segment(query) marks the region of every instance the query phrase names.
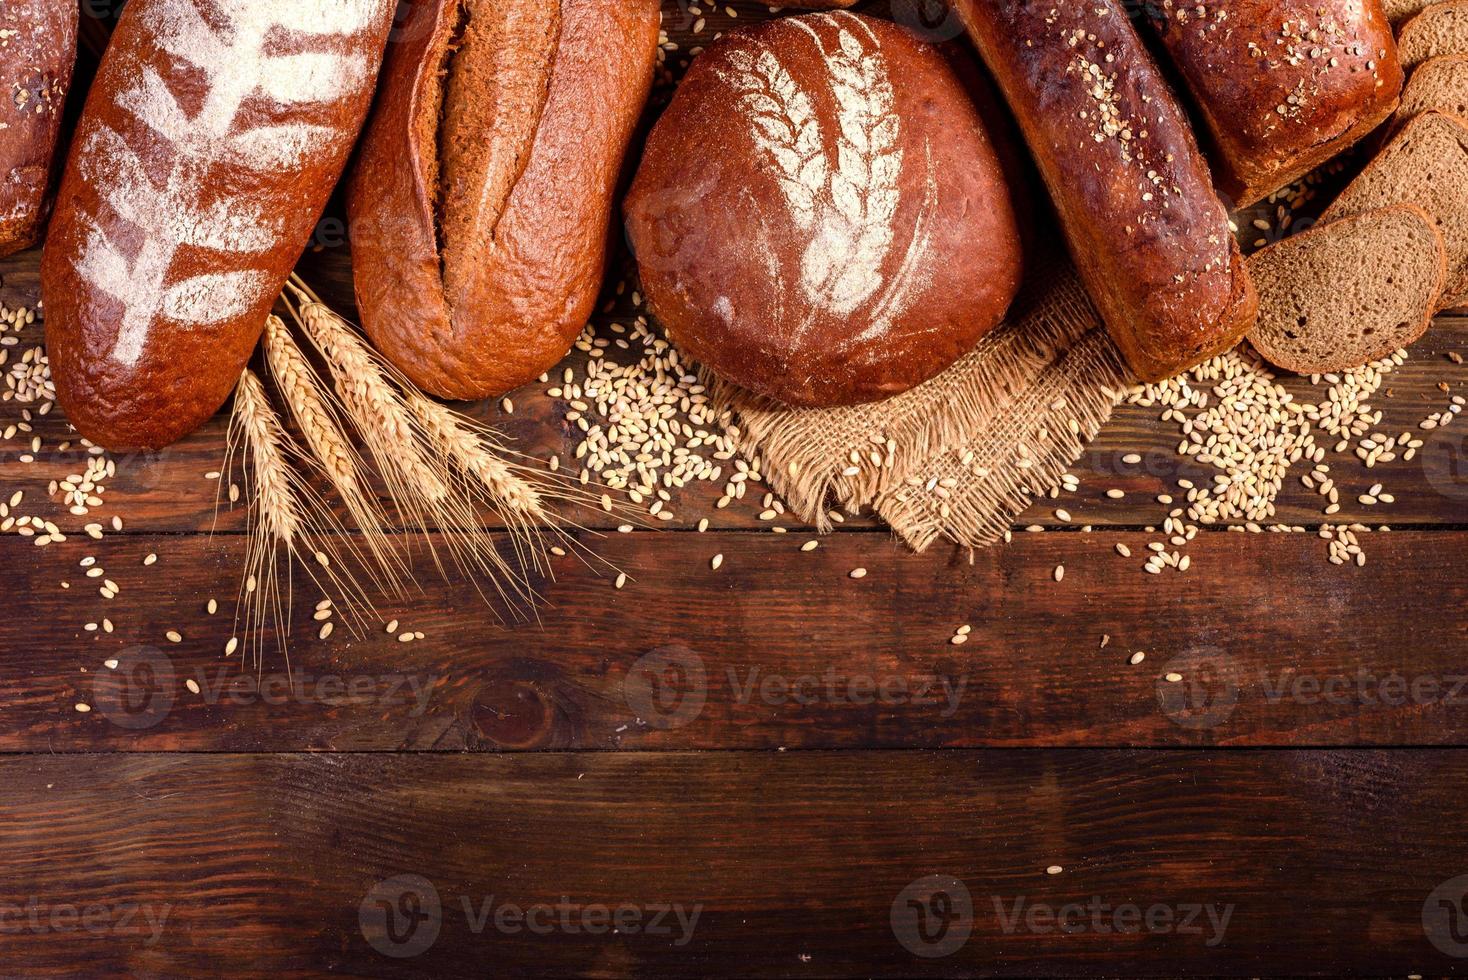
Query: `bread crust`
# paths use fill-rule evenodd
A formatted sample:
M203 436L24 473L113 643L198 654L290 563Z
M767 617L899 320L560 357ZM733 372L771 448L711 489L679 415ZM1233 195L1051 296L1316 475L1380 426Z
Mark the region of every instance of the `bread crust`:
M521 94L509 111L538 115L529 153L504 155L486 172L486 181L509 189L497 219L482 224L493 233L488 242L443 244L437 202L442 134L421 123L425 113L437 119L448 54L463 0L413 0L403 45L395 45L384 71L384 84L349 186L348 201L356 295L364 326L378 348L419 387L442 398L474 399L501 394L530 381L562 359L592 313L603 280L614 195L623 160L652 85L659 29L659 0L557 0L561 19L543 105ZM443 262L451 254L480 258L456 260L451 274ZM507 181L505 166L521 168Z
M91 441L113 450L160 449L204 423L228 398L345 165L367 110L395 9L393 0L341 0L306 7L289 0L131 0L123 12L86 102L59 191L42 264L48 350L59 403L74 426Z
M0 258L38 243L50 209L50 195L56 173L61 122L76 60L79 7L75 0L11 0L0 5L0 93L0 232Z
M1144 380L1162 380L1235 345L1253 323L1258 303L1224 210L1184 114L1117 0L1059 4L1045 0L954 0L958 12L1012 108L1057 209L1076 266L1111 333L1133 370Z
M1002 168L969 93L939 51L890 22L844 12L788 18L728 33L698 57L652 135L626 203L629 232L651 307L681 350L726 379L787 404L818 408L866 402L898 394L943 371L1001 320L1019 285L1022 261L1019 229Z
M1157 0L1144 6L1151 24L1192 95L1211 137L1215 178L1236 209L1246 207L1335 157L1374 129L1395 110L1404 78L1390 26L1378 0Z

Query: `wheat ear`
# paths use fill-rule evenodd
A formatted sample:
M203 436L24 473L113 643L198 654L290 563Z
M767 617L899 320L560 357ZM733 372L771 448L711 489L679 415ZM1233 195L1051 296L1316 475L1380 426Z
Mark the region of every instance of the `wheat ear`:
M254 372L246 368L237 384L226 453L230 461L242 454L248 470L252 529L240 599L244 609L244 633L259 640L266 620L274 619L281 651L286 654L285 638L289 615L289 579L284 593L279 586L279 558L300 560L318 586L338 594L359 618L366 615L359 585L340 560L334 540L346 540L331 532L341 530L335 519L301 476L291 460L302 455L270 404L262 382ZM258 664L260 651L258 644L254 649Z
M355 448L345 435L336 410L328 399L319 376L296 342L285 322L273 314L268 318L264 336L265 357L277 389L286 402L316 466L326 477L350 515L377 567L400 593L406 569L387 536L382 512L366 481L365 468Z
M463 569L484 571L498 594L513 608L521 600L533 603L538 599L522 571L507 562L480 521L471 497L458 492L451 463L429 447L431 443L408 405L404 391L414 392L405 379L398 378L352 327L302 286L293 282L291 289L299 305L290 307L305 333L322 354L332 375L333 388L385 484L403 522L422 533L441 573L445 573L432 533L439 530L454 562Z

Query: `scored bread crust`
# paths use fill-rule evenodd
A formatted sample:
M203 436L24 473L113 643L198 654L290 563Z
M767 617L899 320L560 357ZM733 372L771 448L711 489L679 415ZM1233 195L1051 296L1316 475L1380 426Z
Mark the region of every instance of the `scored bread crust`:
M1108 328L1133 370L1145 381L1163 380L1236 344L1252 324L1258 303L1225 211L1184 114L1118 0L1093 0L1065 4L1008 0L955 0L955 6L1013 110L1057 209L1078 271Z
M1434 219L1423 207L1409 203L1397 203L1321 224L1252 254L1248 261L1261 298L1259 321L1249 335L1250 344L1271 364L1299 374L1315 374L1353 369L1382 357L1419 339L1427 331L1448 275L1447 251ZM1347 284L1339 277L1313 275L1308 283L1296 284L1279 277L1282 262L1330 237L1355 234L1389 218L1409 216L1427 232L1434 246L1435 274L1417 314L1409 321L1399 321L1400 331L1382 330L1380 343L1350 358L1342 353L1350 342L1340 337L1342 331L1375 330L1377 325L1364 323L1355 315L1339 325L1306 319L1307 323L1290 322L1306 288L1327 289L1338 295ZM1293 342L1305 331L1332 330L1330 336L1318 335L1320 346L1334 348L1335 358L1308 360ZM1407 283L1391 283L1393 293L1405 295ZM1370 252L1356 248L1351 254L1367 261Z
M1144 5L1150 23L1192 94L1215 151L1212 160L1219 188L1232 199L1232 208L1245 208L1336 156L1370 132L1393 111L1404 80L1389 23L1377 3L1354 0L1215 0L1205 6L1186 0L1161 0Z
M76 59L79 6L74 0L14 0L0 5L0 74L8 88L0 102L0 258L38 243L45 223L56 165L62 118Z
M413 0L401 41L390 54L382 88L347 192L355 290L364 328L380 351L422 389L439 397L468 400L501 394L534 379L562 359L591 314L602 283L615 188L626 151L652 85L659 28L659 0L553 0L561 15L542 96L537 94L535 66L515 44L541 45L550 34L542 20L547 0L514 0L525 9L516 29L486 33L485 41L503 46L482 56L482 97L497 102L478 116L442 102L478 87L445 81L462 12L478 7L503 15L506 8L481 0ZM486 160L443 169L440 160L445 138L471 149L485 139ZM445 223L439 208L440 177L461 176L442 208L464 210ZM499 121L485 133L443 133L436 121L476 127L487 116Z

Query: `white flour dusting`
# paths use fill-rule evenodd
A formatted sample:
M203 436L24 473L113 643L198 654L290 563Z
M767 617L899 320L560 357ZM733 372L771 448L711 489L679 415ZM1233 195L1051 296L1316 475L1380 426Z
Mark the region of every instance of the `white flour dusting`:
M120 135L107 128L94 133L83 155L84 174L118 215L138 229L144 245L129 259L94 222L83 246L78 270L124 307L111 358L127 366L137 363L159 316L193 327L222 323L249 311L271 287L270 277L260 270L213 273L170 284L170 274L181 249L186 245L245 255L263 255L277 243L281 222L269 216L270 200L229 198L203 203L213 165L224 163L267 175L300 170L310 156L342 138L335 128L297 121L237 131L235 122L246 99L265 98L288 112L327 103L358 92L372 70L365 56L331 51L275 55L266 50L278 35L349 36L390 14L393 0L252 0L248 3L212 0L225 28L216 30L200 14L195 0L158 0L143 9L138 26L172 56L205 72L210 86L199 112L187 114L163 78L146 68L114 95L114 102L172 145L175 161L165 172L143 162Z
M829 67L829 92L836 111L829 122L835 153L827 151L827 130L812 98L769 47L734 51L722 79L735 90L736 103L749 122L757 148L771 161L793 224L811 237L802 255L799 282L806 302L815 310L835 316L850 316L871 300L885 284L882 269L893 248L904 155L890 72L879 38L858 16L842 12L785 20L779 29L803 31ZM884 293L878 319L884 332L912 289ZM905 266L927 246L914 240Z

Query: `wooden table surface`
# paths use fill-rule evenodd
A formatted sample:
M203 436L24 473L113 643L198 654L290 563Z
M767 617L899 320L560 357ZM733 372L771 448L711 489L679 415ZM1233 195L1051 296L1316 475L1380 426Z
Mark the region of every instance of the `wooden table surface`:
M0 975L540 976L1429 975L1468 972L1468 793L1468 421L1423 433L1415 425L1468 387L1468 319L1443 318L1374 401L1387 432L1411 431L1427 439L1416 460L1335 468L1343 507L1330 523L1367 523L1365 567L1331 565L1315 534L1200 532L1187 573L1143 575L1140 556L1167 508L1154 497L1209 471L1177 463L1177 428L1144 407L1125 407L1075 469L1081 490L1020 517L1012 544L969 556L944 547L913 556L870 520L857 518L804 554L809 528L773 534L754 500L715 510L716 489L701 484L675 498L676 520L652 530L582 536L631 578L623 590L568 558L544 581L539 622L500 628L467 581L442 582L421 562L422 595L381 602L378 613L426 636L407 645L378 630L317 641L311 615L320 593L296 582L289 665L269 652L259 670L222 654L239 581L243 518L213 506L224 418L162 453L122 456L99 515L123 517L124 531L37 548L25 537L0 535L7 598L0 648ZM27 464L28 433L0 443L0 485L73 530L83 521L44 501L46 484L83 465L55 412L33 422L44 449ZM563 405L535 389L516 394L514 415L475 405L533 455L570 457L578 438ZM335 305L350 312L349 260L328 223L303 269ZM37 254L0 264L0 300L35 304ZM1318 529L1321 500L1289 477L1279 519ZM666 26L686 51L703 12L668 0ZM77 563L90 554L122 590L107 601ZM1356 497L1379 481L1397 500L1367 508ZM703 36L729 23L724 8L707 11ZM26 328L12 356L41 341L41 324ZM742 22L766 15L761 4L734 3ZM21 420L21 405L5 402L0 426ZM115 632L85 630L106 616Z

